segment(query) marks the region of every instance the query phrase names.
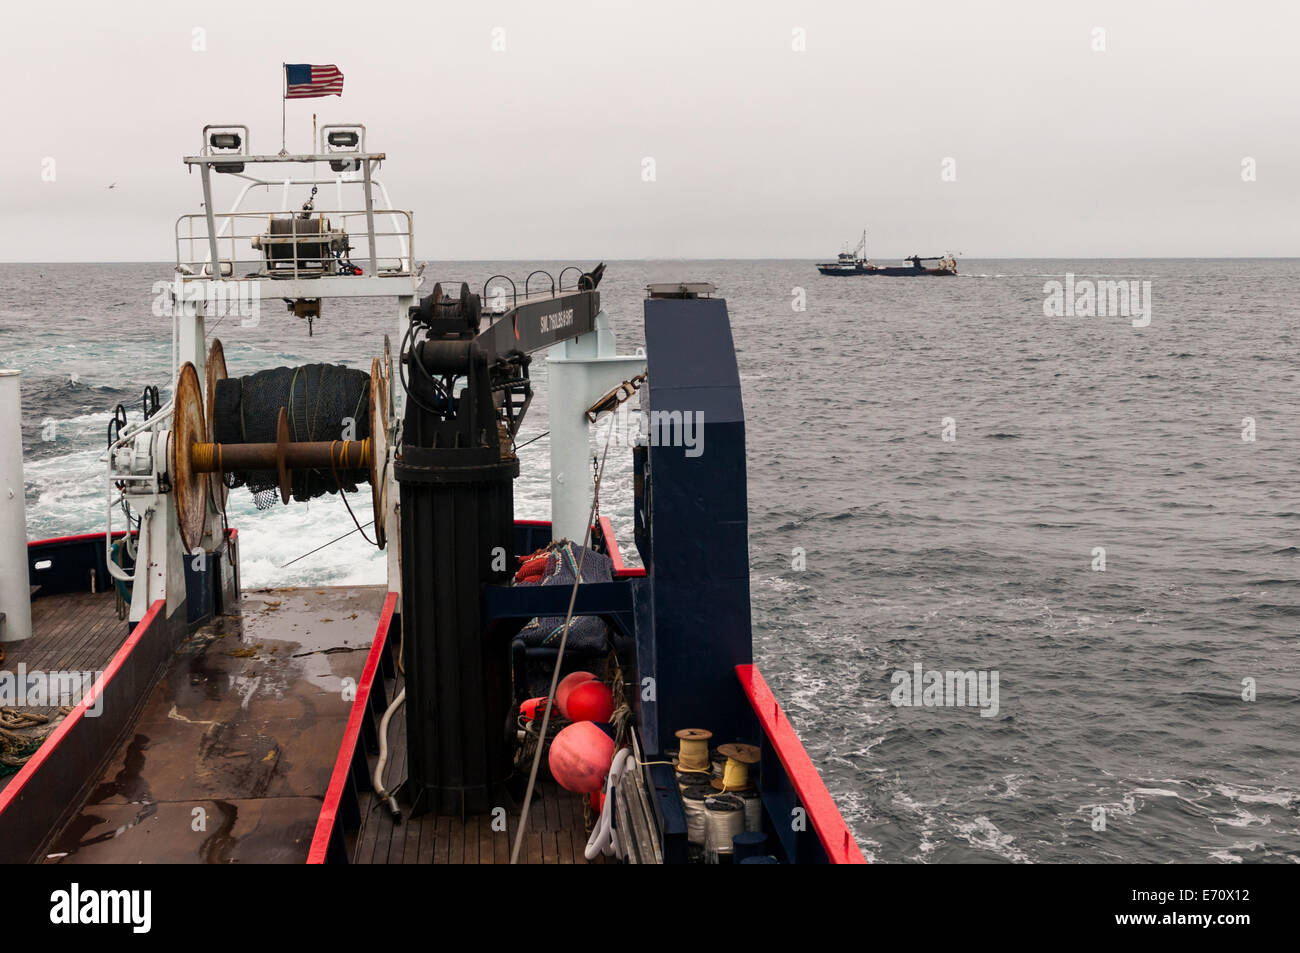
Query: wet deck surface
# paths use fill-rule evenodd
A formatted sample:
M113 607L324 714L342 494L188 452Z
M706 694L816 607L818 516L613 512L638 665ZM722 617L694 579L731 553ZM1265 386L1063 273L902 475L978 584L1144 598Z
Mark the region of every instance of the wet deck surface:
M0 664L0 670L15 673L19 664L25 665L27 672L102 672L128 635L126 622L117 617L115 595L111 591L97 594L85 593L62 594L33 599L32 604L33 637L25 641L4 643L5 661ZM36 736L46 735L61 719L58 706L23 706L18 711L45 715L51 719L48 723L19 732ZM0 790L11 780L12 774L0 779Z
M395 824L386 808L368 791L359 797L362 820L358 830L348 836L347 845L352 863L377 864L507 864L520 821L516 812L504 818L504 830L494 829L491 815L466 818L426 815ZM587 864L583 854L588 837L584 819L585 797L565 791L552 781L539 781L520 855L520 864ZM390 756L385 771L385 785L393 790L406 777L405 727L405 705L394 715L389 727ZM393 698L401 689L401 682L389 682L388 698ZM368 759L373 773L375 758Z
M47 861L73 863L302 863L305 859L352 703L346 684L359 679L386 594L382 587L245 591L239 615L221 616L183 642L84 805L55 839Z

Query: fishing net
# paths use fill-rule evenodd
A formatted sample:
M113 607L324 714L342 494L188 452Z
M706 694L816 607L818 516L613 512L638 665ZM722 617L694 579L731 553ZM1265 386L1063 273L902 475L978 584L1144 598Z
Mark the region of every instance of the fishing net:
M217 443L275 443L279 408L287 409L290 440L295 442L361 440L370 436L369 373L340 365L313 364L296 367L278 367L243 377L216 381L213 415L214 436ZM299 502L341 490L352 492L369 477L366 469L300 469L291 472L292 497ZM260 510L274 505L278 495L279 480L275 470L251 470L226 473L228 487L248 486Z
M0 779L18 772L41 745L43 739L39 738L31 739L18 736L8 732L0 731Z
M586 583L612 582L612 561L605 555L588 548L584 558L581 546L565 540L554 545L547 556L546 567L540 582L520 582L519 585L572 585L577 575L577 560L583 559L581 582ZM608 631L605 622L598 616L575 615L570 625L565 649L585 653L596 653L608 651ZM521 630L519 636L526 646L558 648L565 621L564 616L531 619Z

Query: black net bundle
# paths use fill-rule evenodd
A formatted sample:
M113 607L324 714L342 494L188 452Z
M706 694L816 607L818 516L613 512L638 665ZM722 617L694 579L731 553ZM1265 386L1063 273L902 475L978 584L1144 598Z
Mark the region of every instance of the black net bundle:
M214 436L217 443L275 443L279 408L287 408L290 441L296 442L360 440L370 437L369 374L340 365L312 364L298 367L278 367L239 378L228 378L216 382L213 405ZM365 469L291 471L292 497L299 502L341 490L352 492L370 476ZM228 487L249 486L259 510L273 506L280 487L276 470L229 471L225 477Z

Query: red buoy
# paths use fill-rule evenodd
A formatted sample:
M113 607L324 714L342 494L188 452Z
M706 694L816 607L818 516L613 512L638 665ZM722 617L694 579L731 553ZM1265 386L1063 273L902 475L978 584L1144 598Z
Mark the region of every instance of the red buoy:
M615 749L613 739L593 722L583 721L568 725L557 734L550 745L548 763L552 776L564 789L577 793L590 794L600 790L611 765Z
M555 703L561 713L571 720L579 720L569 716L566 705L569 694L575 687L586 682L596 680L596 676L590 672L578 671L565 676L558 684L555 696Z
M577 685L569 692L567 699L566 716L573 721L590 721L602 723L609 722L614 709L614 703L611 691L605 684L599 681L588 681Z

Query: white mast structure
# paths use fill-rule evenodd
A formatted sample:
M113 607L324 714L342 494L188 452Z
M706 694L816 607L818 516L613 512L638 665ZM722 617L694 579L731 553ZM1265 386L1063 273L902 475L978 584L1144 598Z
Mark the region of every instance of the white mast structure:
M414 261L412 212L394 208L382 181L375 177L386 154L367 151L363 124L323 125L316 153L259 155L249 151L247 126L237 124L205 125L201 151L182 160L201 175L204 211L177 219L175 273L170 293L174 350L173 377L179 394L187 363L195 368L201 400L182 400L211 408L215 379L224 376L224 365L208 374L208 337L232 306L286 298L293 313L312 322L328 298L395 297L394 354L384 356L390 420L401 420L401 392L389 363L400 358L424 269ZM138 623L156 600L165 599L169 619L185 604L185 560L197 569L228 544L215 487L204 503L192 505L193 524L178 515L178 486L183 480L172 431L184 422L175 397L146 420L120 429L109 449L106 546L110 574L131 585L130 620ZM591 331L552 346L549 357L552 509L553 536L582 540L591 500L588 406L612 388L645 369L645 355L618 356L608 316L601 311ZM372 422L373 457L382 483L375 519L387 539L387 588L400 596L401 575L394 431ZM114 512L124 500L139 521L138 538L125 537L135 568L127 571L113 557ZM214 175L244 182L228 212L214 212ZM337 209L317 211L316 194L331 185L337 194ZM276 208L248 208L254 194L279 194ZM321 179L313 170L316 163L328 163L333 176ZM345 205L344 192L361 193L353 206ZM214 443L211 431L191 439ZM557 295L553 289L525 300Z
M179 216L176 225L176 259L171 301L174 352L173 381L186 362L195 366L205 405L211 407L207 370L208 318L235 303L252 305L255 314L239 316L246 325L260 321L260 302L291 298L293 313L312 321L327 298L395 297L395 346L400 346L424 271L414 260L412 212L394 208L382 181L375 177L386 154L367 151L364 124L323 125L316 153L260 155L250 152L248 127L240 124L205 125L200 152L182 160L202 177L203 212ZM185 553L173 499L169 424L175 409L173 400L147 420L122 429L109 452L108 532L109 570L116 578L133 584L129 620L139 622L156 599L165 599L168 618L183 604L185 596L184 559L198 562L225 545L221 515L211 497L208 501L201 547ZM123 496L140 520L133 571L123 570L112 558L113 511ZM396 512L398 493L392 466L387 465L385 511L375 517L387 530L389 591L400 592L399 535ZM214 211L214 178L220 174L244 182L228 211ZM316 193L333 185L337 207L327 212L315 212ZM299 254L304 240L342 253L306 259ZM279 194L277 208L250 208L252 194ZM333 176L316 177L315 163L328 163ZM292 223L287 231L275 225L275 217ZM349 207L344 194L360 195ZM394 401L400 401L399 388L391 388Z

